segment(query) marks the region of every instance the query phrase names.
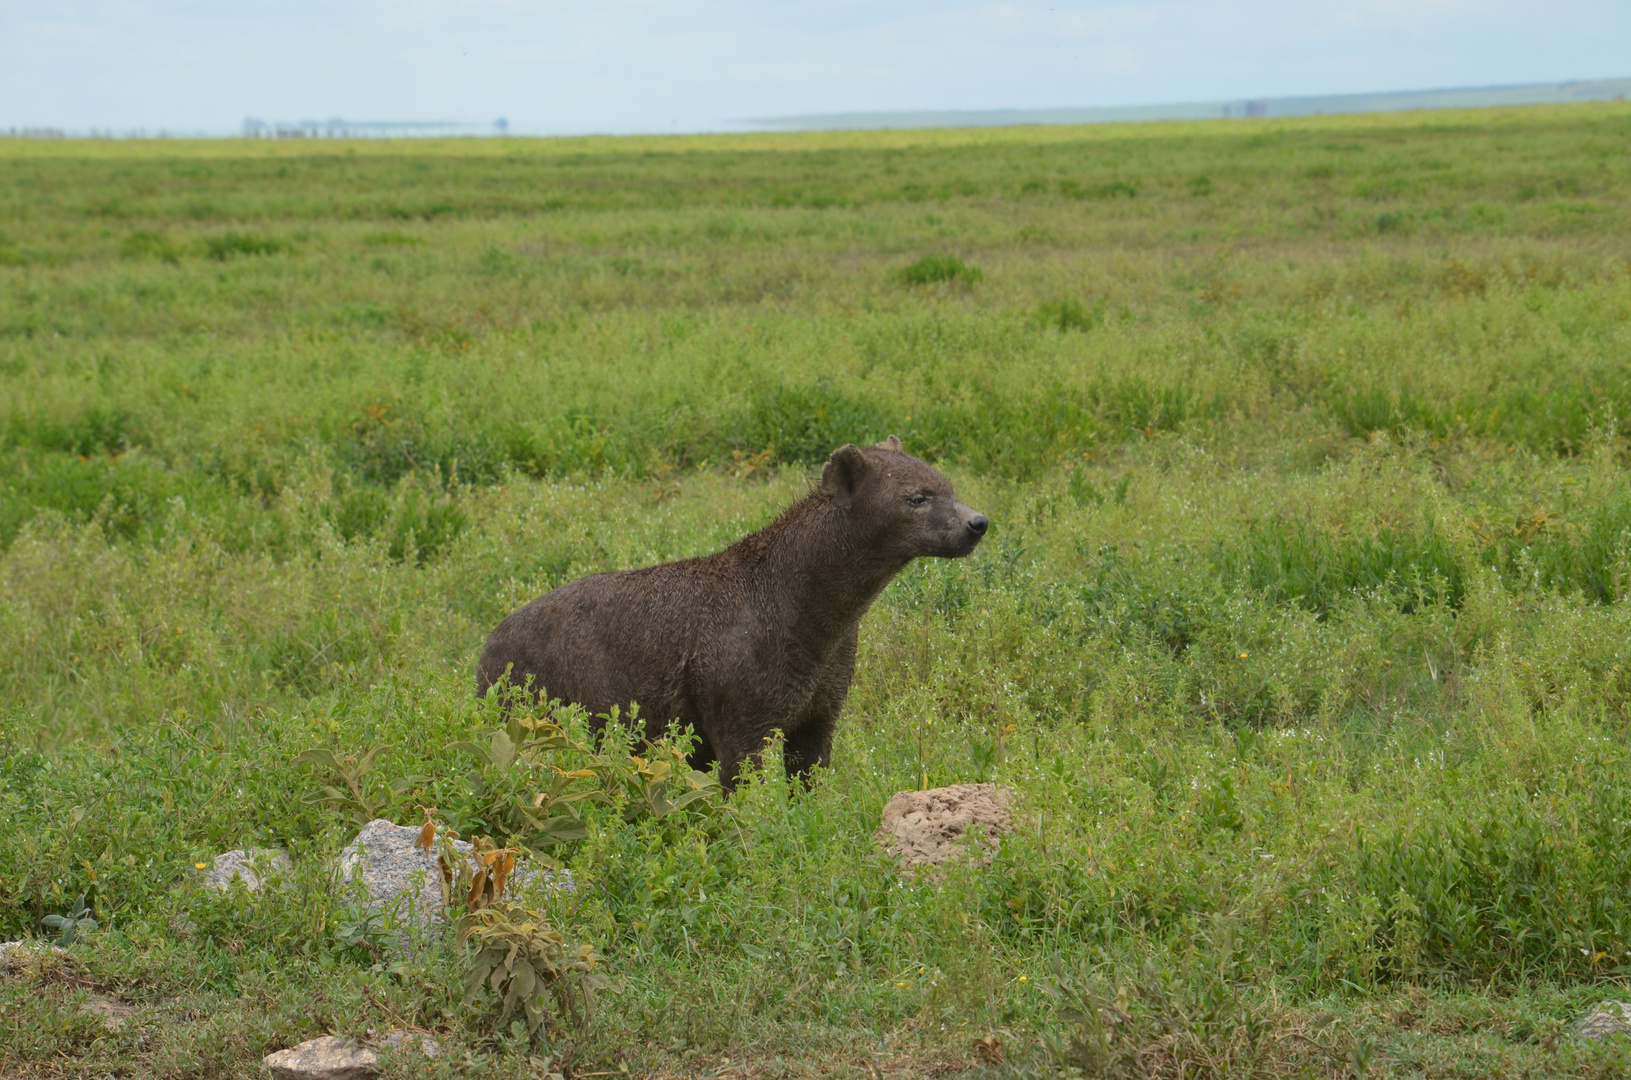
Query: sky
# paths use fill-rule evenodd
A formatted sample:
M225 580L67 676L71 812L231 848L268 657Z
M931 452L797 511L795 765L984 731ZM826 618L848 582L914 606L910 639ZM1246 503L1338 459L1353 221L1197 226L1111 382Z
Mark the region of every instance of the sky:
M1145 0L1138 2L943 3L932 0L685 0L469 0L0 0L0 127L231 134L250 116L266 120L459 120L486 126L503 116L514 133L553 134L731 130L754 118L842 112L1111 106L1496 85L1631 76L1631 4L1624 0L1349 0Z

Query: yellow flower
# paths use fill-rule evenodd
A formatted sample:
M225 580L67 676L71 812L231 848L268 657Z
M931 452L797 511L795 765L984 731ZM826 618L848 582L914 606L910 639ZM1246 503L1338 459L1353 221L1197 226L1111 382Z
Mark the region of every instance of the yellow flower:
M196 869L206 869L206 862L198 862L194 864Z
M1023 984L1028 982L1028 976L1021 975L1018 981Z

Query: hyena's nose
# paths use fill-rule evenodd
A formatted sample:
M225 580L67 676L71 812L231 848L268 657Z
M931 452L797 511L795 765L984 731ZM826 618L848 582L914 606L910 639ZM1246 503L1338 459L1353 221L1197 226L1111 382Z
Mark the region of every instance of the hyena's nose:
M976 537L983 537L989 525L989 520L987 516L983 514L976 514L966 522L966 529Z

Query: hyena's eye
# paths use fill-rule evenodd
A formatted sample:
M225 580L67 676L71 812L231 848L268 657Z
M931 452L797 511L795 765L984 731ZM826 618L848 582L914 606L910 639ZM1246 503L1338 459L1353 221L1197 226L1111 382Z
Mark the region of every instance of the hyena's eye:
M930 500L930 496L921 492L917 492L908 496L906 500L911 507L919 507L925 504Z

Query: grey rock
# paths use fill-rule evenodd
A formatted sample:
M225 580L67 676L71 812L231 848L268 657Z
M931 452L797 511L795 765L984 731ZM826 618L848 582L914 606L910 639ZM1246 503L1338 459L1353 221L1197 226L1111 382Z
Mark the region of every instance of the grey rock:
M206 872L203 882L204 887L224 892L235 878L241 881L250 892L259 892L268 881L292 872L292 864L288 854L280 849L252 848L227 851L215 857L212 867Z
M1577 1037L1587 1040L1596 1040L1615 1035L1631 1035L1631 1004L1609 1001L1604 1001L1579 1021L1574 1029Z
M386 908L399 918L407 918L411 909L420 924L442 921L444 904L437 851L427 852L415 846L421 830L417 827L399 826L385 819L375 819L367 824L348 847L341 851L339 873L343 883L359 882L370 907ZM575 887L570 873L518 865L508 882L507 894L514 895L536 887L568 891ZM456 839L452 847L475 868L472 844Z
M379 1073L379 1061L375 1053L348 1040L333 1036L323 1036L266 1056L262 1065L273 1080L370 1080Z
M339 874L345 884L359 883L369 906L391 908L396 915L406 918L411 910L421 922L441 920L444 903L438 858L434 850L427 852L415 846L420 830L395 824L385 819L376 819L368 823L340 855ZM455 848L467 858L474 848L464 841L453 841Z

